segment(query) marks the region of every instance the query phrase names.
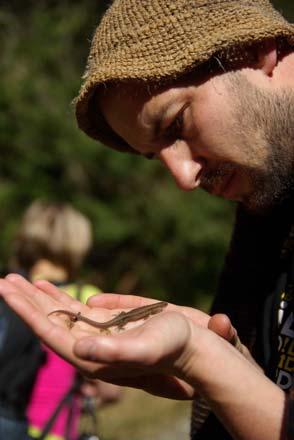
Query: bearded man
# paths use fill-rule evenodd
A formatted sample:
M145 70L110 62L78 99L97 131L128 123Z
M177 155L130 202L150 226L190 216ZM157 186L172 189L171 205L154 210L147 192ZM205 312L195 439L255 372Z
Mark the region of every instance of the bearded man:
M293 300L294 272L293 227L294 141L294 28L265 0L141 0L115 0L103 18L94 36L83 86L76 101L76 113L80 129L109 147L162 162L182 190L191 191L200 187L212 194L236 201L239 205L230 249L210 316L193 309L168 305L166 311L123 333L106 336L85 336L85 328L76 324L70 331L62 325L62 317L53 321L46 317L53 309L66 307L99 318L114 309L122 310L149 303L148 299L130 296L106 295L92 298L86 310L44 281L33 286L13 274L0 282L0 292L7 301L51 347L89 374L112 382L141 388L155 394L173 398L194 398L191 437L197 439L277 440L283 438L293 438L293 368L294 338ZM236 329L243 344L238 343Z

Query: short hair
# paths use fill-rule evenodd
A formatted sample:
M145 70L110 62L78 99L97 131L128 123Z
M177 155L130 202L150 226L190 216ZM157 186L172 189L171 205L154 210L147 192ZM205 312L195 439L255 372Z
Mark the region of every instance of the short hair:
M92 229L90 221L80 212L67 203L51 202L36 200L29 207L25 212L21 221L20 226L13 245L13 253L10 263L10 269L16 271L28 273L39 259L47 259L56 264L63 266L72 277L80 267L92 244Z

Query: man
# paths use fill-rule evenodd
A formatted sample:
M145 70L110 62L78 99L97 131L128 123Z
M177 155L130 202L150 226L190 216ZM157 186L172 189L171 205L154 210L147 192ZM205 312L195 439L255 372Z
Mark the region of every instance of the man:
M228 438L254 440L293 438L293 400L289 397L293 379L293 239L291 232L293 218L294 120L294 28L275 11L267 0L212 1L194 0L156 1L116 0L106 13L94 37L84 83L76 103L78 124L86 133L113 148L160 160L182 190L192 190L201 187L211 193L240 202L231 248L212 312L227 313L244 343L250 347L266 374L255 363L243 345L239 351L226 341L236 342L236 333L229 318L224 315L209 316L196 310L169 305L166 311L138 326L134 324L127 327L129 331L109 336L86 336L87 328L76 323L69 333L62 318L46 319L51 310L66 307L99 320L109 317L112 310L129 309L150 302L146 299L131 296L103 295L91 299L87 307L78 304L46 282L40 282L34 287L18 276L12 275L0 282L0 292L6 300L49 345L88 374L116 383L142 388L152 393L172 398L194 398L199 394L205 398L220 424L209 417L200 432L191 432L195 439Z

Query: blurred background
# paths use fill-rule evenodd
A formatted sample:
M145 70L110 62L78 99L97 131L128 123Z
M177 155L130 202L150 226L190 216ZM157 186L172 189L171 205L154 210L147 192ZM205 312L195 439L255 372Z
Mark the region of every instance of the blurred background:
M97 285L104 291L132 292L178 303L193 305L206 309L211 301L230 236L235 205L207 195L201 191L187 194L180 192L163 168L157 163L126 154L119 154L100 145L78 130L75 121L72 101L78 92L90 45L91 37L102 14L110 2L101 0L26 0L0 0L0 44L1 48L0 71L0 220L1 229L0 268L3 273L9 256L11 242L23 211L35 199L68 201L88 216L94 225L95 246L83 269L83 279ZM131 430L119 437L120 426L114 423L116 434L107 432L107 439L128 438L156 438L155 432L146 434L146 421L144 435L132 430L136 424L134 412L138 408L136 391L130 393L135 403L131 412ZM294 0L275 1L274 5L292 22L294 17ZM162 411L153 406L152 425L157 416L162 418ZM120 415L125 422L130 409L126 408ZM165 438L161 432L159 439L173 438L170 431ZM158 404L166 408L171 402ZM137 426L143 425L139 415ZM177 405L175 413L182 414ZM179 438L174 427L171 431Z
M4 271L11 240L23 210L36 198L69 201L88 216L94 224L95 246L84 268L84 276L107 291L133 292L169 300L182 304L197 304L208 299L213 292L230 235L234 206L216 198L209 197L201 191L189 195L179 191L163 168L156 162L142 160L135 156L113 152L90 139L76 127L72 101L78 92L93 32L109 1L76 0L26 0L1 0L0 5L0 40L1 48L0 71L1 76L0 93L0 207L1 242L0 251L0 266ZM294 15L293 1L274 1L274 4L289 18Z

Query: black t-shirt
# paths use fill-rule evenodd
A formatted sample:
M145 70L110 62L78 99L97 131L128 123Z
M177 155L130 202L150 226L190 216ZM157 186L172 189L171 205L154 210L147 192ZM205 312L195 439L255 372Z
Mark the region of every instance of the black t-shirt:
M219 287L212 309L212 313L227 313L237 330L242 342L247 345L260 365L264 368L265 372L269 377L286 391L290 389L293 379L293 287L292 273L289 266L294 259L294 248L288 252L287 258L282 255L281 251L294 223L293 196L266 216L258 216L248 213L240 206L237 211L236 222L230 248L220 280ZM210 414L199 433L193 436L193 440L209 440L213 438L220 440L233 440L213 414Z
M278 323L279 327L278 338L278 362L276 366L275 376L276 382L283 390L287 391L294 386L293 382L294 364L294 325L293 302L293 292L282 292L280 304L278 312Z

